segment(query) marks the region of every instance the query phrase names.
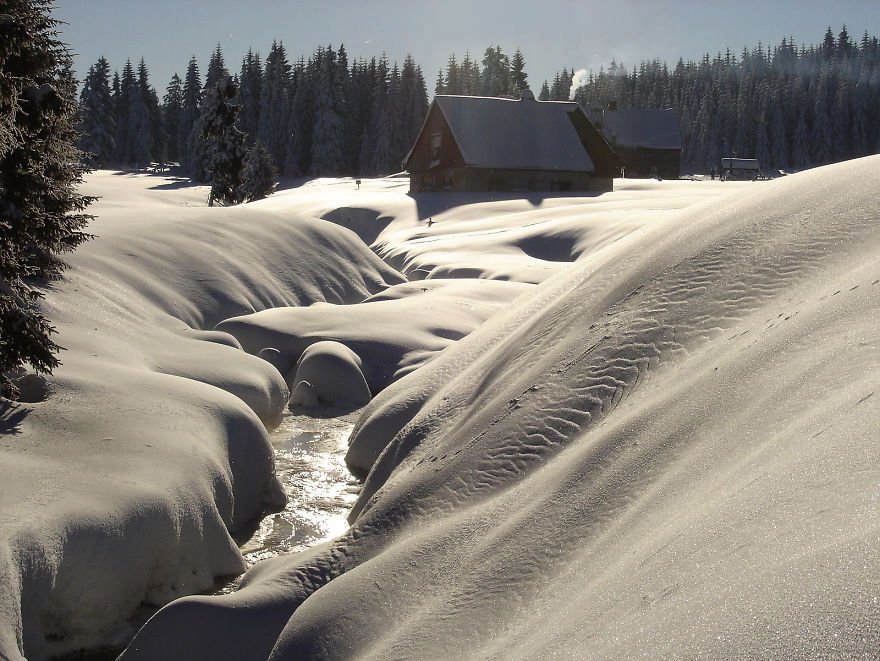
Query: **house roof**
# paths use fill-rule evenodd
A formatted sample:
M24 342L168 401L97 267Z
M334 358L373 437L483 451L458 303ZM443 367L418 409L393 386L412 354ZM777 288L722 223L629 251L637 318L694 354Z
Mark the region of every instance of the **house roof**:
M738 169L759 169L759 163L757 159L753 159L732 157L724 157L721 159L723 167Z
M575 102L543 102L532 100L518 101L498 98L436 95L433 102L443 115L455 139L466 165L476 167L507 169L532 169L595 172L594 164L571 120L571 113L582 112Z
M681 149L682 143L677 114L671 110L627 109L616 111L605 111L603 119L602 132L611 143L621 146L657 149Z

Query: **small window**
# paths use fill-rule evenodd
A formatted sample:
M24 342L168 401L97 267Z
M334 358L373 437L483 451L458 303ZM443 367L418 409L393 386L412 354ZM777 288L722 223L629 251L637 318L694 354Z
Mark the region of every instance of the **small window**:
M431 161L430 168L439 165L441 157L442 135L441 133L435 133L431 135Z

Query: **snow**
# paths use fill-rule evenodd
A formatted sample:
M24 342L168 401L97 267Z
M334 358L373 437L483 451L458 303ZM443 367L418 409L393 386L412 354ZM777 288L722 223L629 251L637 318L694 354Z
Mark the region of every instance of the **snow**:
M487 168L552 170L594 172L595 166L590 154L583 145L570 116L583 110L574 102L547 102L480 97L436 95L433 102L444 116L466 165Z
M48 300L66 352L45 401L22 406L17 435L3 434L0 653L35 657L110 637L139 603L202 590L214 575L238 572L243 563L228 533L276 499L266 434L299 376L291 370L307 348L344 358L350 373L334 386L348 393L357 367L374 395L352 432L347 463L366 478L343 535L303 552L260 562L243 576L240 591L220 596L185 596L160 609L130 643L123 659L671 657L871 656L878 645L878 402L880 235L874 192L880 179L880 156L826 167L769 182L616 181L613 194L535 198L409 195L398 180L317 180L244 208L195 209L192 189L150 191L142 178L100 174L89 183L107 195L100 208L100 237L73 256L71 269ZM358 236L370 236L376 253L413 279L406 283L364 246Z
M359 408L370 401L371 393L361 370L362 362L358 355L344 344L333 341L320 341L305 347L295 367L294 386L291 399L291 405L300 405L306 408L315 408L319 405L334 408Z
M359 301L402 280L347 231L322 221L251 208L204 209L207 191L161 177L102 172L90 177L85 193L102 195L91 231L99 236L69 258L71 268L46 291L46 308L57 330L63 364L44 388L31 388L33 403L2 406L0 423L0 657L39 659L80 647L124 641L131 633L127 620L142 603L160 605L177 596L210 589L216 577L242 572L245 566L231 535L266 509L280 508L284 499L273 474L273 455L266 430L279 422L289 394L283 378L268 362L242 352L233 336L210 329L223 318L275 305Z

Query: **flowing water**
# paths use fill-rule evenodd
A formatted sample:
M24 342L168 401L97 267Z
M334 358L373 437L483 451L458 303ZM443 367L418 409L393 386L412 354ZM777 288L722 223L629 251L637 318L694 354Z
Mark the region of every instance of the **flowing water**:
M360 485L347 469L344 460L349 435L357 418L357 412L335 417L311 417L288 412L280 426L270 434L276 453L276 473L289 499L284 511L266 516L249 540L242 545L241 551L248 565L269 557L299 551L343 533L348 527L346 517L357 496Z
M358 411L330 416L331 412L323 411L328 417L314 417L287 412L280 426L269 434L275 451L276 474L288 498L287 506L281 512L270 514L261 520L257 528L239 541L242 555L249 567L261 560L302 550L340 535L348 528L347 517L360 489L360 484L349 472L344 462L350 433L358 416ZM220 580L213 594L224 594L236 590L241 577L237 577L230 582Z

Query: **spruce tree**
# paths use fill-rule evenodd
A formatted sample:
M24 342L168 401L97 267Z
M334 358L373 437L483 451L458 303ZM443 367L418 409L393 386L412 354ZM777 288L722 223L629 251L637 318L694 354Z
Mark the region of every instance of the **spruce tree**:
M245 153L244 136L236 126L239 108L234 102L238 93L237 86L227 74L212 87L207 90L202 106L202 113L196 125L203 144L210 145L209 158L207 169L212 184L209 200L209 207L215 204L232 205L241 202L242 186L242 175Z
M482 63L483 67L481 76L482 80L482 96L499 97L507 95L510 89L510 65L509 58L503 54L500 46L493 47L489 46L485 51Z
M115 137L116 129L110 85L110 65L104 57L100 57L98 61L89 68L80 97L80 112L78 128L81 134L80 148L86 155L86 160L92 167L101 167L112 161L115 150Z
M517 48L510 62L510 74L509 78L510 88L507 92L514 98L519 98L523 90L528 89L527 75L525 72L525 60L519 48Z
M347 171L356 175L361 173L360 156L366 129L368 125L371 94L375 72L375 59L371 64L362 59L352 64L349 88L348 111L346 119L346 136L345 143Z
M371 101L369 126L362 146L361 161L361 173L369 176L376 175L384 175L389 173L392 160L392 151L391 114L393 110L389 102L389 93L390 75L387 58L383 55L377 64Z
M248 143L252 145L257 138L261 108L261 100L263 77L262 65L259 53L255 53L250 49L243 60L239 77L239 102L241 106L241 111L239 115L239 128L247 137Z
M538 100L542 101L546 101L550 100L551 95L549 86L547 81L545 80L542 85L541 89L539 93Z
M212 95L223 95L215 90L221 83L225 85L229 74L225 66L222 50L219 43L211 56L208 67L199 108L199 119L193 126L189 139L189 162L188 173L193 180L200 183L207 183L212 181L211 174L211 166L216 147L216 137L203 131L203 126L210 120L205 116L215 111L215 99L208 103L208 97Z
M330 46L326 49L319 49L315 56L318 67L318 74L314 106L314 118L311 161L309 173L313 176L328 176L341 174L344 165L345 155L343 142L345 129L344 116L344 81L348 73L337 66L336 54Z
M273 41L269 54L266 58L262 80L260 108L257 135L269 151L276 166L281 171L284 167L288 146L289 134L291 69L283 43Z
M460 68L457 62L454 52L448 59L444 87L445 85L445 94L452 95L464 95L464 87L462 78Z
M165 163L166 139L162 112L157 93L154 87L150 84L148 68L142 57L138 67L138 90L147 112L147 119L149 127L149 149L150 159L161 163Z
M75 82L71 74L72 61L66 46L57 39L57 21L51 18L52 0L7 0L0 18L0 229L0 396L14 397L18 392L9 372L26 363L39 372L49 372L58 365L58 347L51 338L53 328L38 307L40 297L39 280L53 276L65 266L58 254L72 250L89 236L82 231L90 218L84 211L93 199L76 193L84 171L73 165L81 160L75 127L77 108Z
M437 79L435 83L434 94L437 95L443 95L447 94L447 93L442 70L441 69L438 73Z
M229 72L226 67L222 49L219 43L218 43L210 58L203 91L206 92L220 82L227 76L229 76Z
M411 55L407 55L401 73L399 107L398 112L402 150L401 159L411 149L419 133L427 115L428 105L426 85L421 69L415 62Z
M202 96L202 86L200 73L196 57L192 56L189 62L183 88L183 103L178 130L177 141L179 147L181 164L185 172L191 176L193 171L194 163L194 141L198 141L198 136L194 134L193 127L198 119Z
M277 184L278 173L268 152L261 141L257 140L248 153L244 163L239 199L248 202L262 199L273 193Z
M181 146L179 140L180 128L183 110L184 98L182 82L179 76L175 73L172 77L167 88L163 101L164 130L166 141L166 156L170 162L179 162L181 158Z
M133 163L133 153L132 142L134 137L132 133L131 111L136 95L136 82L133 65L130 60L127 60L118 84L114 81L114 106L116 113L116 161L122 164Z

